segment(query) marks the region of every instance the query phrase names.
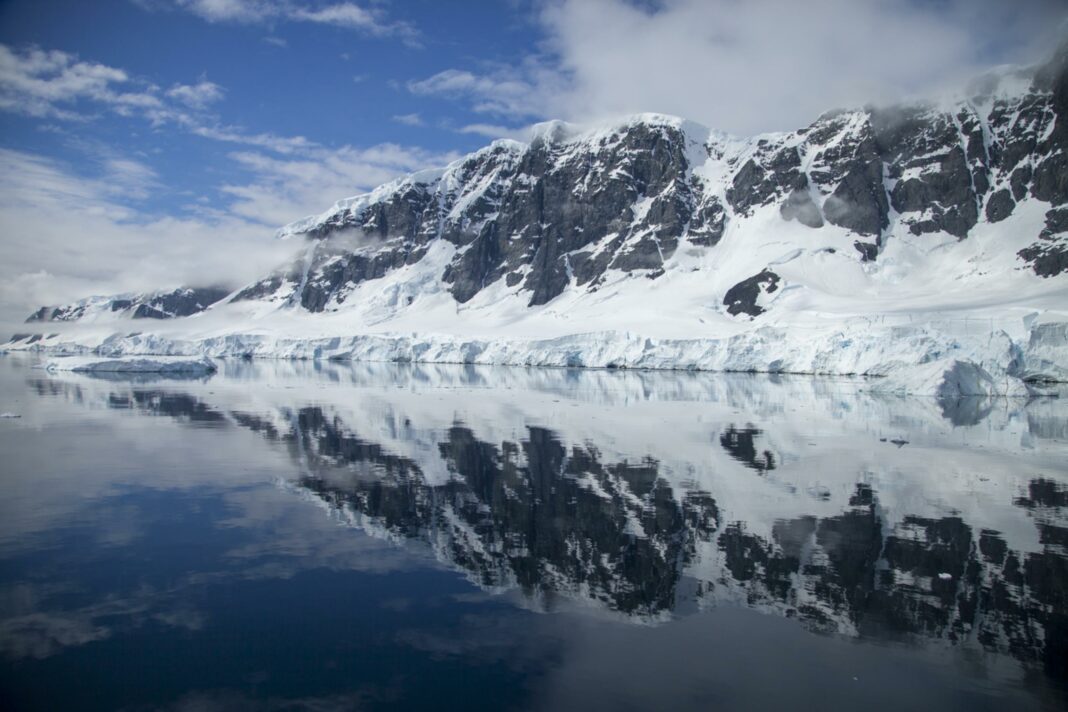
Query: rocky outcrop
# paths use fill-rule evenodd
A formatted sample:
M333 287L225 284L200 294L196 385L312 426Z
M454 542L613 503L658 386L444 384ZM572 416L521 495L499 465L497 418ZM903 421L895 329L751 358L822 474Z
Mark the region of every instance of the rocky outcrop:
M121 295L110 297L95 297L59 307L42 307L26 319L27 323L50 321L79 321L87 316L112 313L134 319L168 319L193 315L202 311L226 297L231 291L221 287L192 288L182 287L171 291Z
M752 317L760 316L766 309L758 303L762 295L773 293L779 289L780 278L777 274L766 269L761 272L740 282L729 289L723 298L723 303L727 308L727 312L732 315L746 314Z

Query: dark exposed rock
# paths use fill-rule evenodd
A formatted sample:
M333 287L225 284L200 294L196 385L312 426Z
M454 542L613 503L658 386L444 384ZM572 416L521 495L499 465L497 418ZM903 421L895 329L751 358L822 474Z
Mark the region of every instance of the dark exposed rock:
M695 245L711 247L717 244L722 238L726 223L726 214L721 203L713 196L708 196L705 203L698 208L694 214L688 230L690 242Z
M1039 234L1039 240L1017 253L1019 257L1030 264L1037 275L1044 277L1050 277L1068 271L1068 206L1046 212L1045 228Z
M748 215L753 207L766 204L791 191L802 190L808 187L807 177L801 170L801 162L797 150L791 147L778 148L765 146L757 155L745 162L735 175L730 188L726 192L727 200L735 211L744 215Z
M1018 256L1025 261L1031 264L1035 273L1042 277L1051 277L1068 271L1068 244L1050 245L1037 242L1019 251Z
M861 260L864 262L876 261L879 251L879 244L867 243L857 240L859 241L854 241L854 247L861 255Z
M859 152L857 160L849 169L838 186L824 204L823 209L828 222L854 231L861 235L878 236L889 224L888 215L889 209L886 193L883 187L882 164L875 151L874 142L867 142Z
M53 313L53 307L43 306L26 319L26 323L45 321L50 321Z
M1016 169L1011 173L1010 180L1010 184L1013 200L1020 201L1028 194L1028 187L1031 181L1033 174L1033 169L1029 164Z
M137 308L132 318L153 318L162 319L189 316L200 312L224 298L230 293L229 289L216 287L206 288L181 288L165 294L158 294L145 299L138 299L130 300L131 304L138 303Z
M724 296L723 303L730 315L746 314L752 317L762 314L765 310L756 303L761 294L776 292L781 278L772 271L766 269L759 273L738 283L729 289Z
M1058 153L1045 159L1035 168L1031 192L1033 196L1041 200L1057 205L1061 205L1068 202L1068 156L1064 153Z
M1014 208L1015 204L1009 190L1004 188L997 191L990 196L986 206L986 215L989 222L994 223L999 222L1010 216Z

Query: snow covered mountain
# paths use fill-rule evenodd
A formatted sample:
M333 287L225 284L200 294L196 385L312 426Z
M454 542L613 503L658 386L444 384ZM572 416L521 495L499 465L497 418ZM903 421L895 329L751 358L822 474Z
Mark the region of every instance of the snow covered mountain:
M234 299L293 300L311 312L341 308L362 283L425 260L438 241L449 245L440 278L458 303L467 303L485 290L524 298L531 307L548 303L569 289L590 294L634 272L656 280L671 268L702 266L694 258L730 239L751 254L764 245L752 232L775 232L810 253L839 254L826 268L845 270L852 261L894 260L895 242L905 242L927 252L1009 220L1003 232L1012 233L1041 210L1044 225L996 252L1014 268L1028 266L1037 276L1050 277L1068 271L1068 80L1068 46L1054 61L1036 72L1004 71L976 84L967 99L940 106L920 105L828 113L800 131L739 140L672 117L645 114L587 132L558 122L537 126L530 144L502 140L442 170L418 173L338 204L324 214L286 226L280 234L313 239L315 245L299 263L239 293ZM740 298L737 311L756 315L763 310L756 302L774 290L767 286ZM751 269L769 276L756 284L769 283L775 273L754 254ZM770 216L805 229L766 224ZM740 263L729 277L751 278Z
M129 352L197 353L608 366L686 367L896 375L901 389L917 392L1025 392L1027 381L1068 379L1068 90L1068 43L1045 66L998 70L972 84L956 101L830 112L797 131L744 138L728 136L675 117L644 114L592 129L553 122L536 126L529 143L501 140L446 167L412 174L282 228L278 236L304 244L301 257L182 324L129 336L102 329L48 335L35 341L35 348Z
M229 295L231 290L219 287L191 288L181 287L173 290L147 293L92 297L59 307L43 306L27 319L27 323L54 321L70 322L84 320L88 321L124 318L141 319L167 319L188 316L200 312Z

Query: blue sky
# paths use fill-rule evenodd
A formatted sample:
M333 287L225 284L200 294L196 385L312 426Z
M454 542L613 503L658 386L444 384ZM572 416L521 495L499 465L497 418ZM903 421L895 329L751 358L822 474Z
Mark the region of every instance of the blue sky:
M1065 3L1055 0L814 0L804 3L769 0L514 0L461 2L350 0L0 0L0 321L12 321L37 304L62 302L84 295L208 281L239 283L267 271L294 248L272 239L274 228L406 172L446 162L499 136L522 137L530 123L552 118L586 122L638 111L673 113L731 132L743 134L800 127L827 108L941 92L998 63L1036 61L1064 34Z

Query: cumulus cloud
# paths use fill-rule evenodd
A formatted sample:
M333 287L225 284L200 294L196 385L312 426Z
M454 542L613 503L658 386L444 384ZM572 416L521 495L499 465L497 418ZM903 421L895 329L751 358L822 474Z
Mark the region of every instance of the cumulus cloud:
M36 117L52 117L62 119L79 118L73 107L80 101L89 101L121 111L131 107L156 108L162 103L149 87L138 91L129 91L130 77L122 70L96 63L80 61L72 55L58 50L45 51L34 47L18 53L5 45L0 45L0 110L20 113Z
M795 128L807 123L828 108L889 101L943 91L998 63L1035 61L1064 31L1065 6L1055 0L1023 0L1013 4L992 0L947 0L933 4L902 0L781 2L777 0L669 0L639 3L626 0L554 0L542 5L537 19L547 38L538 52L511 66L451 68L407 84L413 94L447 97L467 103L474 112L515 119L554 118L582 121L644 111L678 114L721 129L743 134Z
M0 43L0 110L40 118L52 118L64 121L85 121L105 111L127 117L142 117L156 125L172 122L189 125L204 120L204 109L223 98L225 91L218 85L203 78L194 84L176 84L165 91L151 82L132 76L123 69L80 59L75 55L57 50L45 50L35 47L15 49Z

